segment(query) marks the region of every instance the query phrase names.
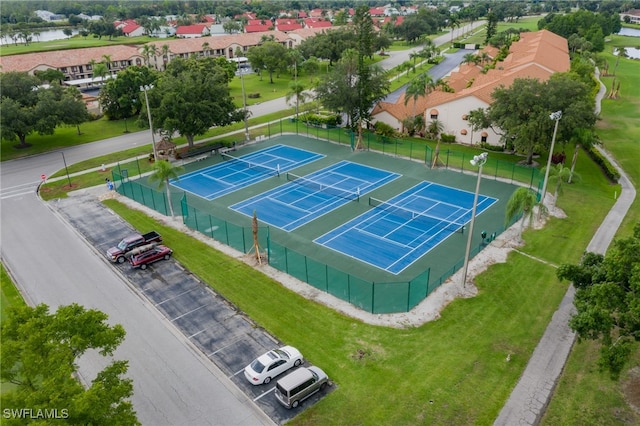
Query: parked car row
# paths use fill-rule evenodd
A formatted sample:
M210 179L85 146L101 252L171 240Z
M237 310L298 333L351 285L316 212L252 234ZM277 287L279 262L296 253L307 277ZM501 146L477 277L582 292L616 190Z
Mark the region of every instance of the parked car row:
M106 254L110 261L114 263L124 263L127 259L134 268L146 269L150 264L160 260L168 260L173 253L171 249L164 245L160 244L162 237L155 230L145 234L133 234L123 239L115 246L108 249Z
M321 368L313 366L303 367L304 358L299 350L291 346L284 346L266 352L258 357L244 368L244 375L247 381L255 386L268 384L275 378L292 369L294 370L277 381L274 391L276 400L288 409L295 408L302 402L316 393L325 389L329 381L328 377ZM134 234L122 239L118 245L108 249L106 253L109 260L114 263L124 263L127 259L133 268L146 269L151 264L157 261L170 259L173 252L170 248L162 244L162 237L155 230L145 234Z
M295 408L303 401L317 392L324 390L328 382L328 376L319 367L311 366L299 368L277 381L275 389L275 395L278 401L288 409ZM303 356L295 347L285 346L267 352L257 358L244 369L245 378L253 385L268 384L275 377L294 367L300 366L303 361Z

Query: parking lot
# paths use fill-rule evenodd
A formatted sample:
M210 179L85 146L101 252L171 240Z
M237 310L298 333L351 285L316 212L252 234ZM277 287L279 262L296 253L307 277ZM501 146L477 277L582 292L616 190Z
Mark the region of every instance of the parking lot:
M281 424L292 418L305 408L315 403L331 389L315 394L296 409L288 410L278 403L273 392L277 379L266 385L253 386L244 378L243 370L253 359L267 351L284 345L255 324L245 315L188 271L173 259L153 263L147 270L133 269L128 263L114 264L130 287L157 309L190 342L220 369L225 376L251 399L277 424ZM86 240L105 261L110 263L106 257L106 250L128 235L135 232L129 225L102 204L91 192L52 202L56 209ZM305 348L298 348L304 354Z

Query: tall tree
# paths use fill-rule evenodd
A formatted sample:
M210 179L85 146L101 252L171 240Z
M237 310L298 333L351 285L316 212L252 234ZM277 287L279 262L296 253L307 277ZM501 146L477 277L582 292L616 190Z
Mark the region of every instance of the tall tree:
M139 424L129 398L133 392L132 380L123 378L127 371L127 361L111 361L93 380L87 390L76 378L78 359L89 350L94 350L104 356L111 356L124 339L125 331L121 325L110 326L107 322L107 315L97 310L88 310L76 304L61 307L52 315L47 306L42 304L35 307L23 306L10 308L2 321L0 332L2 343L2 361L0 365L0 377L2 381L16 384L15 390L3 391L1 398L2 407L6 409L43 408L58 408L57 416L64 418L65 424L94 424L135 425Z
M0 92L3 96L0 100L0 108L2 112L0 116L0 136L7 140L19 140L19 147L23 148L29 146L26 141L27 136L35 132L42 135L50 135L54 133L57 126L62 123L79 124L78 118L83 107L86 112L86 107L77 96L77 88L64 88L55 82L48 88L39 86L40 81L37 77L19 72L0 73ZM78 103L77 108L72 102Z
M269 73L270 83L273 84L273 73L285 70L288 64L287 61L287 49L280 43L273 41L267 41L260 45L250 48L247 53L247 57L253 69L260 70L264 69Z
M494 101L488 109L488 115L493 125L498 127L505 138L512 140L516 149L526 155L526 164L532 164L533 154L536 150L545 151L551 142L550 136L553 131L554 121L549 119L549 114L554 111L562 111L563 115L558 130L558 141L562 143L569 140L576 128L592 129L595 123L595 117L589 87L569 74L562 73L553 75L545 83L533 78L523 79L516 79L509 88L502 87L495 89L492 95Z
M302 83L295 81L289 83L289 90L286 95L286 101L287 103L294 99L295 101L296 115L296 119L298 118L299 110L299 104L305 102L309 95L305 92L306 88Z
M579 265L563 264L557 270L558 279L571 281L576 288L574 303L577 311L568 324L578 335L579 339L596 340L601 344L599 366L610 373L611 377L617 380L636 347L640 336L640 224L636 222L631 237L615 240L604 255L586 252Z
M167 201L169 206L171 217L175 217L174 209L172 205L170 187L170 180L175 179L179 179L179 173L183 170L179 167L173 166L169 161L163 160L159 160L154 163L152 173L149 177L149 182L157 182L158 189L166 189Z
M175 59L169 63L167 69L154 88L148 92L152 115L157 129L171 135L178 132L187 139L189 146L193 146L195 136L203 134L212 126L223 126L243 119L242 111L237 111L229 92L227 72L219 66L214 58L204 59ZM147 119L139 119L139 123L145 124Z
M103 111L111 120L124 120L125 124L125 132L128 132L127 123L128 118L139 115L144 103L141 97L140 88L146 86L153 85L158 77L155 71L147 67L132 66L118 73L118 78L108 80L100 92L99 97L99 101Z

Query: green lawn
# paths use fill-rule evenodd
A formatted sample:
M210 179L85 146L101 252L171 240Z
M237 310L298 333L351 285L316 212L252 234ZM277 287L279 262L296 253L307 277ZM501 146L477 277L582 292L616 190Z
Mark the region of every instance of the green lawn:
M106 37L100 39L89 36L85 38L77 35L67 39L53 40L40 42L36 41L26 46L24 44L12 45L3 45L0 51L0 56L6 56L29 53L62 50L106 46L126 44L131 45L153 42L161 46L163 39L154 38L145 36L141 37L117 37L110 40Z

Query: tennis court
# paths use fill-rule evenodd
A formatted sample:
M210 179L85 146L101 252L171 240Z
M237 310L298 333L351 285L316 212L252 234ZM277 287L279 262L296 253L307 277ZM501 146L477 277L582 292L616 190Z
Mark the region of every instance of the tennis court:
M462 230L471 218L473 205L474 193L425 181L424 181L388 201L369 199L371 210L314 240L314 242L356 259L394 274L398 274L451 235ZM496 198L479 195L476 215L480 214L496 202Z
M239 157L234 157L227 154L221 154L225 161L221 163L180 176L180 180L171 180L170 185L201 197L207 200L212 200L237 190L265 180L314 161L324 157L324 155L293 147L280 144Z
M352 201L358 201L361 196L401 176L401 175L384 170L347 161L342 161L305 176L298 176L287 172L287 178L290 182L266 192L230 206L233 210L250 217L256 212L259 220L284 230L291 231L339 207Z

